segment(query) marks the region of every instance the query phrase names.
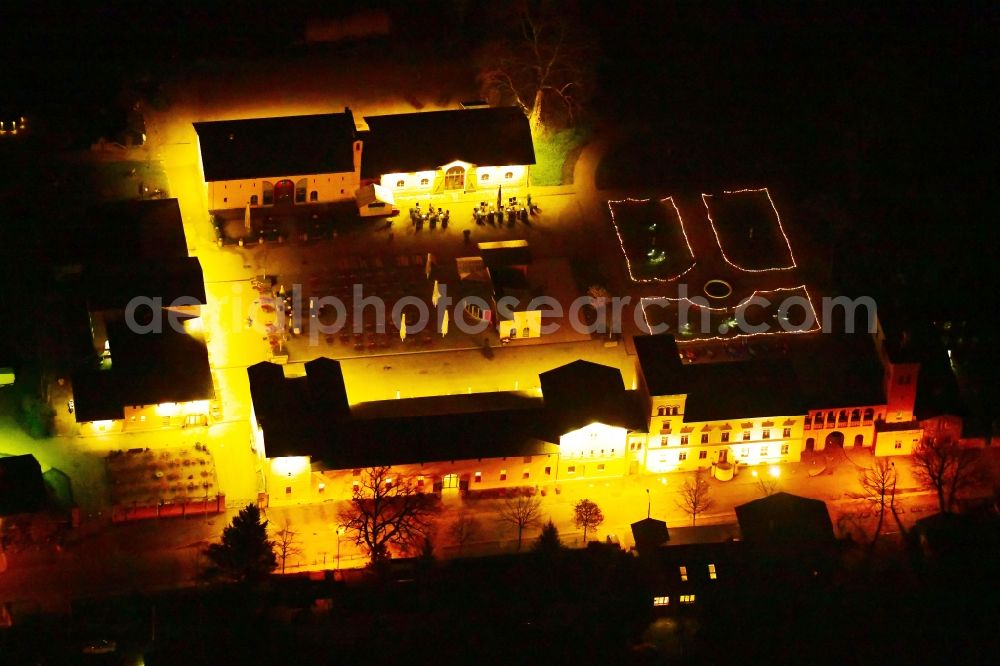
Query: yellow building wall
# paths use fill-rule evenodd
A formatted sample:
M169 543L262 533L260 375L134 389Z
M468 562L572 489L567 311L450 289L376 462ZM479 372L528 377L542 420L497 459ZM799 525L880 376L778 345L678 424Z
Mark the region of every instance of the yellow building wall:
M242 180L218 181L207 183L209 210L244 208L251 202L251 197L257 195L258 207L264 207L264 186L265 180L273 185L279 181L287 179L297 184L302 179L306 180L306 200L297 205L352 200L356 191L360 185L360 174L358 170L353 172L320 174L304 176L280 176ZM317 192L317 200L312 202L310 196L313 191Z
M528 166L518 165L504 167L486 166L479 166L461 162L454 162L435 170L401 173L382 174L380 184L401 196L417 196L450 191L443 188L446 169L457 165L466 168L464 189L450 190L457 192L468 191L482 191L485 198L491 192L493 197L485 199L491 204L495 204L496 187L515 189L526 185L529 171ZM507 197L503 195L504 203Z
M843 434L843 447L848 448L857 446L872 447L875 440L875 423L880 417L884 418L886 410L885 405L869 405L856 407L827 410L815 410L810 413L810 426L804 431L805 449L809 451L809 439L813 440L813 450L820 451L825 449L827 438L833 433L838 432ZM874 418L869 420L864 418L869 409ZM851 418L854 413L858 413L861 418L856 420ZM828 418L831 413L835 416L831 423ZM843 412L848 418L840 418Z
M269 505L276 505L313 502L314 498L310 457L306 456L297 456L293 457L278 457L268 459L266 483Z
M888 456L911 455L919 444L923 436L923 430L919 428L911 430L891 431L884 431L877 434L874 450L874 456Z

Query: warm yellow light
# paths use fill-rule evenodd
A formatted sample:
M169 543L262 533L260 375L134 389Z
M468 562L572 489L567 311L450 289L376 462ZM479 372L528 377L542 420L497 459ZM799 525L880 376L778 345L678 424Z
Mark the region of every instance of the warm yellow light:
M751 473L754 478L758 477L758 473L755 469L751 471Z
M203 332L204 328L204 323L202 317L194 317L188 319L183 322L183 327L188 334L199 333Z
M176 415L178 411L176 403L162 403L157 405L156 406L156 412L158 416L165 417L172 417Z
M773 464L769 469L769 474L774 478L779 478L781 474L781 471L779 467Z
M102 420L98 421L93 421L92 423L95 429L103 431L108 428L113 424L113 420Z
M296 476L309 471L310 467L309 456L295 456L293 457L279 457L270 459L271 469L273 474L285 476Z

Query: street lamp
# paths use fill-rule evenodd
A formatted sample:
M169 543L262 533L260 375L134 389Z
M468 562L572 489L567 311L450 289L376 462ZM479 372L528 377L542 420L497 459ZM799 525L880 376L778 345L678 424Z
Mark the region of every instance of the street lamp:
M647 487L646 491L647 497L647 519L651 518L650 517L651 511L651 500L650 491Z

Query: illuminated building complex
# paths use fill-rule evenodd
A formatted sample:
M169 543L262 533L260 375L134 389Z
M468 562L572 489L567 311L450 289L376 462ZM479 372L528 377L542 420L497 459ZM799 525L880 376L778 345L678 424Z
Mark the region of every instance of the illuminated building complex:
M877 455L909 454L921 435L921 426L913 421L912 383L916 381L915 367L881 360L870 336L819 336L806 351L789 351L773 359L684 364L672 335L635 337L638 389L626 390L619 370L581 360L540 374L541 396L510 392L445 396L349 404L339 363L323 357L307 363L305 377L286 378L281 366L265 362L249 368L256 450L268 470L267 487L272 502L348 497L363 468L384 464L416 478L419 486L442 493L516 487L540 488L565 481L710 468L720 480L732 477L734 463L755 464L799 461L802 451L840 445L874 447ZM832 382L829 373L850 361L851 373Z
M376 183L395 193L412 196L445 192L471 192L481 189L495 195L497 186L514 188L527 184L529 165L536 163L528 120L518 108L478 108L366 117L368 130L358 130L353 113L346 107L343 113L203 122L194 123L211 211L260 206L318 204L352 200L361 184Z

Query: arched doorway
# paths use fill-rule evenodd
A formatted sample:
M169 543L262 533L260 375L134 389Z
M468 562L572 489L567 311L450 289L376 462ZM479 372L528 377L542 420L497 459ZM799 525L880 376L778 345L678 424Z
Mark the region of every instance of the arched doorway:
M844 436L840 431L835 431L827 435L825 442L825 448L843 448L844 442Z
M805 451L814 451L815 447L815 439L811 437L807 439L805 445Z
M295 185L291 180L285 179L279 181L274 185L273 196L274 204L277 205L294 203Z
M444 184L444 188L449 190L460 189L464 189L465 183L465 175L466 171L464 167L458 166L453 166L446 171Z
M857 434L854 439L854 447L863 447L864 443L864 438L862 434Z

